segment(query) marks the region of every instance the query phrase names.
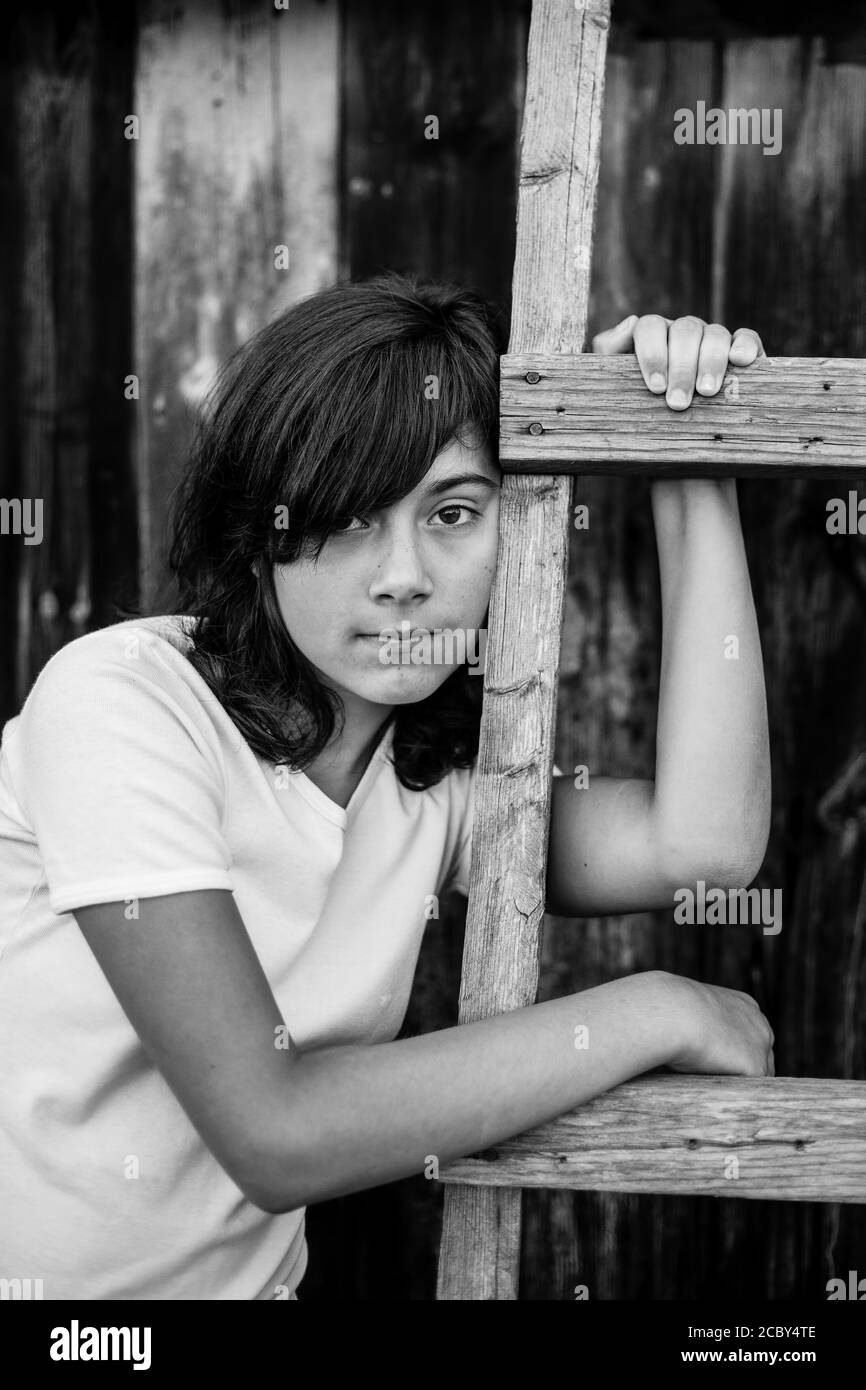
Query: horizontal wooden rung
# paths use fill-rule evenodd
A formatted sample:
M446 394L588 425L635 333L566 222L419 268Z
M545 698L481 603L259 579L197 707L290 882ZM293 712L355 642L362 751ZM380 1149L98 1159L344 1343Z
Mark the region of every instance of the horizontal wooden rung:
M556 354L505 355L501 358L500 459L503 472L550 474L644 474L648 476L749 476L854 477L866 468L866 358L763 358L746 368L730 368L716 397L694 396L689 408L677 412L648 390L634 355Z
M454 1162L439 1171L440 1181L481 1186L531 1187L800 1201L866 1203L866 1082L828 1079L714 1077L654 1073L605 1093L576 1110L480 1153Z

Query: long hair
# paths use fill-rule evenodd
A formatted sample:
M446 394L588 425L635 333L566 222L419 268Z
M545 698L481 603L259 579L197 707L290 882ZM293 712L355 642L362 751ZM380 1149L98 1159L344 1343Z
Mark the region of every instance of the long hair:
M321 551L330 535L352 516L391 506L413 490L451 439L487 444L498 458L498 358L505 349L502 325L491 307L471 290L389 273L328 288L291 307L252 336L222 365L199 418L187 469L174 495L169 564L180 595L173 612L192 615L188 657L254 751L268 761L302 771L324 749L345 711L338 693L323 684L288 632L277 605L272 568ZM428 699L395 707L393 762L400 783L414 791L433 786L453 767L469 767L477 755L484 679L462 663Z

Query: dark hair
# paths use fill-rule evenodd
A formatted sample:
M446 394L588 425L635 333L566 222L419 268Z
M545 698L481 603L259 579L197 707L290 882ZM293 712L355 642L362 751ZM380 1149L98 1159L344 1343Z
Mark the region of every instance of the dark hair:
M242 345L222 367L200 415L187 472L176 490L169 563L180 593L174 612L194 615L188 657L255 752L267 760L303 770L326 746L344 709L338 694L323 684L287 631L277 604L271 566L321 552L328 536L350 517L393 505L414 489L448 442L471 430L467 445L486 443L498 458L498 357L506 349L497 315L477 294L456 286L389 274L326 289L289 308ZM453 767L469 767L477 754L484 678L463 664L426 700L396 707L392 759L401 784L414 791L434 785ZM280 507L287 508L288 529L274 525Z

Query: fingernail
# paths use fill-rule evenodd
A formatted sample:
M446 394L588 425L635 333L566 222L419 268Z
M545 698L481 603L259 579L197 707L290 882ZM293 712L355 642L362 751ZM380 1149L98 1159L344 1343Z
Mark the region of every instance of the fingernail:
M705 374L701 379L700 385L702 390L708 391L712 390L715 384L715 378L710 374Z
M664 375L658 372L651 374L649 384L651 390L660 392L665 389L666 383L666 379Z
M679 388L675 388L670 394L669 399L669 405L676 408L685 407L688 403L688 397L685 391Z

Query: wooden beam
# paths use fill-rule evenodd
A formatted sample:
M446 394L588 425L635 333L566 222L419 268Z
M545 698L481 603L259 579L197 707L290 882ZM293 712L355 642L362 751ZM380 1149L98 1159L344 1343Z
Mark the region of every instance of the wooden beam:
M828 1079L653 1075L620 1086L573 1111L480 1154L461 1159L440 1170L440 1181L450 1183L686 1195L705 1195L767 1200L866 1203L866 1082Z
M501 488L498 563L491 596L466 931L458 1022L468 1022L534 1003L537 997L559 664L573 480L508 476ZM534 0L529 40L527 88L522 136L510 352L580 352L585 338L610 0ZM521 1192L452 1187L446 1193L437 1290L438 1300L517 1299L521 1222Z
M697 471L708 476L855 477L866 468L866 360L844 358L765 358L745 368L731 368L719 393L713 397L695 396L686 411L675 411L647 389L634 354L612 356L518 353L501 357L500 460L504 473L587 474L606 472L681 477Z

